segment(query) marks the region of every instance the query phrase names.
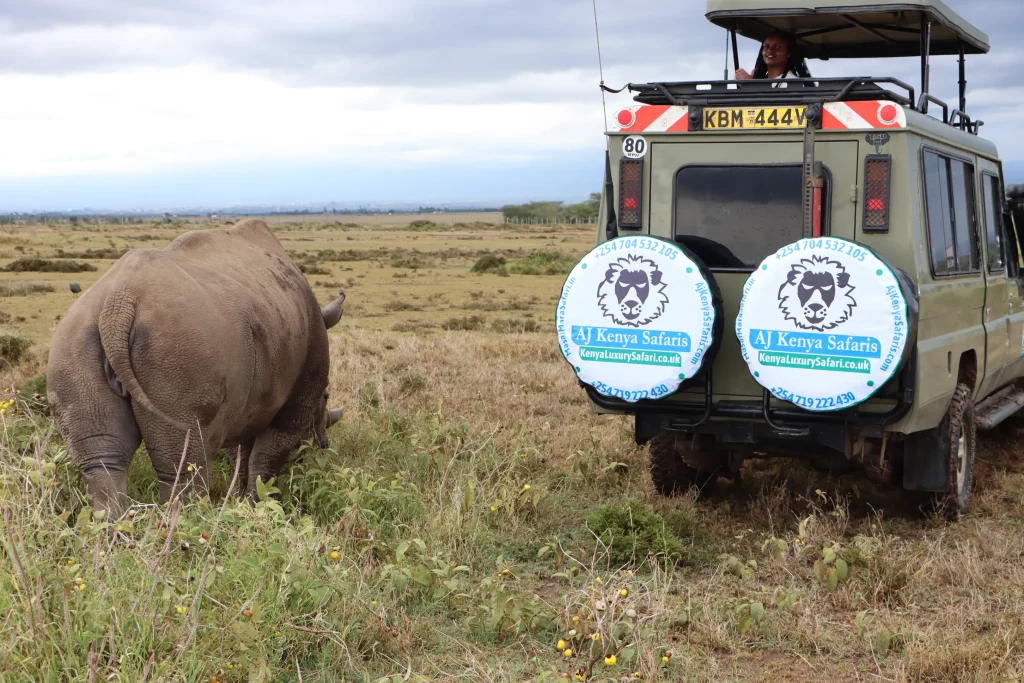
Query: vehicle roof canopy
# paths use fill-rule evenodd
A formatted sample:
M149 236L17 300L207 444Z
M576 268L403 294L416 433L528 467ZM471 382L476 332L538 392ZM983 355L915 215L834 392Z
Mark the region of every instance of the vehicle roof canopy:
M986 34L966 21L941 0L901 0L894 2L846 0L707 0L706 18L715 24L760 42L774 31L785 31L795 35L805 57L823 59L921 56L921 17L931 22L930 54L935 55L959 54L962 46L966 54L983 54L989 52L989 40Z

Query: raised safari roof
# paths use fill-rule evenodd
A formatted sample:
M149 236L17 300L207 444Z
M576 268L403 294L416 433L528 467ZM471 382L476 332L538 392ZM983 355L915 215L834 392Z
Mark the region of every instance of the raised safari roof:
M706 18L725 29L735 29L738 34L759 41L774 31L781 30L795 34L806 57L821 59L920 56L922 17L931 23L930 54L935 55L960 54L961 46L966 54L983 54L989 51L989 37L949 8L942 0L904 0L896 2L880 2L849 0L707 0Z

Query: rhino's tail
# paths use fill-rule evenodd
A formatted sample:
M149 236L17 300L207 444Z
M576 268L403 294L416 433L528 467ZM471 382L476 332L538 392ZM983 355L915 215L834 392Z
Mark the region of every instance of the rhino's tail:
M134 298L124 291L118 291L107 298L99 315L99 333L103 350L112 369L120 381L124 391L148 411L165 422L182 430L188 429L190 425L171 418L154 404L142 388L135 375L130 361L130 336L134 323L136 310Z

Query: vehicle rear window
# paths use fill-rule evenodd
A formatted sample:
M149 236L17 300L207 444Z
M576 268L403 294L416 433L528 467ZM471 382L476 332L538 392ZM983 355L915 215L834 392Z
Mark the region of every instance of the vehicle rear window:
M802 166L798 164L774 165L685 166L678 171L675 178L674 233L676 241L690 249L710 268L721 270L750 270L778 249L803 237L802 208Z

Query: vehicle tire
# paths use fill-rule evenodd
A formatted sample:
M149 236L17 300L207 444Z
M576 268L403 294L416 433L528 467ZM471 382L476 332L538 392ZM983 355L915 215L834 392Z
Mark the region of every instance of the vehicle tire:
M650 441L649 452L650 472L655 489L662 495L671 496L687 492L691 487L695 487L702 493L707 493L714 489L718 472L702 472L684 462L684 451L693 448L692 438L688 435L670 431L665 431Z
M975 452L975 439L976 433L973 395L969 386L958 382L947 413L939 427L940 432L949 445L950 470L947 491L935 494L935 504L952 519L956 519L968 512L971 500L971 493Z

